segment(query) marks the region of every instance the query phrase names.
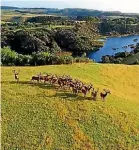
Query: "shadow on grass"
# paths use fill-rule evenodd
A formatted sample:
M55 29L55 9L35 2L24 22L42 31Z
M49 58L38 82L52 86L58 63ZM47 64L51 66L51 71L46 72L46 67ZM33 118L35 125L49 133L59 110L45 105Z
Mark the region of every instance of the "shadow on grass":
M20 82L12 81L3 81L0 83L9 84L14 84L25 85L34 86L32 87L37 86L40 88L50 90L54 90L57 92L53 95L49 95L45 97L52 98L56 98L56 97L64 100L73 101L89 100L93 100L92 101L94 100L90 97L84 97L80 95L76 95L71 92L70 90L66 89L61 89L61 88L59 89L57 85L45 84L42 82L42 83L27 81L18 81Z
M87 100L91 100L91 98L89 97L84 97L80 95L77 95L70 93L70 91L66 92L62 93L64 92L57 92L55 95L55 97L59 97L63 99L66 99L70 101L74 101Z

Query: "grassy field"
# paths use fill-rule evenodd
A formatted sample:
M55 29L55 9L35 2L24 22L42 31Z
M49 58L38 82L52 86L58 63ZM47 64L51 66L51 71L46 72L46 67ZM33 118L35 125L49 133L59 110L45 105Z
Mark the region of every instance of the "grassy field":
M96 64L90 63L92 64L82 64L51 66L27 67L2 67L2 150L13 150L17 149L24 150L139 150L139 66L115 65L108 65ZM97 101L90 100L87 98L83 98L82 95L76 96L72 95L70 91L64 91L60 90L56 91L55 87L49 85L39 84L30 84L31 75L35 75L40 72L50 72L60 74L69 74L74 78L78 78L86 83L93 83L95 87L99 87L101 92L103 88L111 89L111 95L108 96L104 103L99 97ZM20 83L18 84L14 82L14 77L12 73L12 69L20 69Z
M1 20L4 22L23 22L29 18L33 17L42 16L52 16L54 15L41 14L37 14L25 13L21 13L13 11L2 11L1 16Z

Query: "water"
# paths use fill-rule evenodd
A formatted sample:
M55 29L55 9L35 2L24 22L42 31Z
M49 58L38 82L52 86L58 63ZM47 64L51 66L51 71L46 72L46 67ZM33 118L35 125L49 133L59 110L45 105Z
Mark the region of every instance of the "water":
M139 35L130 35L132 36L116 37L111 37L107 38L105 43L104 46L97 51L95 52L89 52L87 55L89 58L95 60L97 62L101 61L102 56L107 55L113 55L118 52L123 52L125 51L130 52L132 49L129 47L125 48L127 49L121 47L129 45L131 44L135 44L134 45L138 43L139 41L139 36ZM133 40L135 39L138 39L135 43ZM113 50L112 48L118 48L117 50Z

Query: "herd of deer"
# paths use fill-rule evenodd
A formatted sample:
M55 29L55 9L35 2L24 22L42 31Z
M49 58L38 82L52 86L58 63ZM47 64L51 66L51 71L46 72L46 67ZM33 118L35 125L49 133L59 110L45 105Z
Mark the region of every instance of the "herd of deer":
M32 76L31 81L32 82L36 81L39 82L37 83L42 82L53 85L58 85L58 90L59 88L63 89L67 89L71 90L73 94L78 95L76 94L81 93L85 96L83 97L86 97L87 93L91 93L91 96L93 100L96 100L98 96L98 93L99 89L95 89L93 85L91 84L87 85L85 84L81 81L77 79L73 79L68 75L59 76L55 74L50 74L42 75L40 72L40 74L36 76ZM104 89L104 92L101 92L100 95L101 99L104 100L105 100L106 96L109 94L111 94L109 90ZM14 76L16 81L19 82L19 72L17 72L14 70L13 69Z
M85 84L81 81L77 79L73 79L68 75L59 76L55 74L51 74L41 75L41 73L37 76L32 76L31 80L32 82L34 81L47 83L53 85L58 85L58 88L67 89L71 90L73 94L78 95L76 94L81 93L85 96L83 97L86 97L87 93L91 93L91 95L92 99L96 100L97 98L99 89L95 89L93 85L91 84L87 85ZM104 88L104 92L101 92L100 95L101 99L105 100L105 99L108 93L109 95L110 93L110 91L105 89Z

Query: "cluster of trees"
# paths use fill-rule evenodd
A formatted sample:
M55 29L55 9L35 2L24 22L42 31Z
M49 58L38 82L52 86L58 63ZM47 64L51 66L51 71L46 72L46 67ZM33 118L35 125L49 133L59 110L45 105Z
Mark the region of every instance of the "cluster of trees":
M4 28L2 29L1 44L2 47L7 46L19 53L24 54L32 54L32 52L48 52L52 53L62 51L70 51L74 53L81 53L86 52L92 50L92 47L96 45L92 42L97 36L98 29L97 31L97 29L94 25L85 23L83 24L77 24L74 28L68 29L57 29L53 30L49 29L45 29L35 30L36 31L22 29L20 30L8 30Z
M20 54L12 50L8 47L5 47L1 49L1 61L2 65L15 66L13 65L22 66L30 65L34 66L39 65L44 65L61 64L71 64L75 62L89 62L90 60L88 58L84 57L77 57L75 58L71 56L59 56L54 53L44 52L34 52L30 55L26 55Z
M65 20L64 17L56 16L35 16L37 17L32 17L27 19L26 22L30 22L33 23L31 22L40 23L44 23L56 21L60 21Z
M138 19L134 18L119 18L115 19L105 19L101 22L99 27L100 33L105 34L128 34L135 33L139 31L139 25L138 27L139 22Z
M76 24L74 20L72 20L68 17L54 16L35 16L37 17L32 17L27 19L25 22L26 23L41 23L43 25L49 25L47 26L54 25L61 25L70 26L68 25L72 26L70 25L74 26Z
M79 21L90 21L95 23L96 22L97 23L98 21L99 23L101 19L99 17L85 16L77 16L75 19Z

